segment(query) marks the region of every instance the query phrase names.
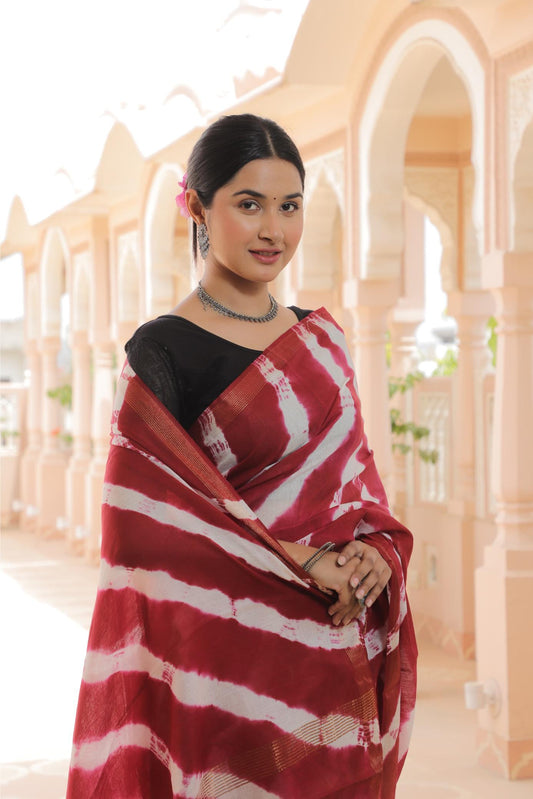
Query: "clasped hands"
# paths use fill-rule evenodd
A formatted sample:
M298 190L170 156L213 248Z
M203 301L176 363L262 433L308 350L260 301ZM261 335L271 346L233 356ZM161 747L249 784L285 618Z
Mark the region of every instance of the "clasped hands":
M368 544L358 540L354 540L346 545L339 553L328 551L308 572L323 589L336 592L337 600L329 607L328 612L334 625L346 625L360 616L365 607L370 607L386 586L391 576L391 569L378 550Z

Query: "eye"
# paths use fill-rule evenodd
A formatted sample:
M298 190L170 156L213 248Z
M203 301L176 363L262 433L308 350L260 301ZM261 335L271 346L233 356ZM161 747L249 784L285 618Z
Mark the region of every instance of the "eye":
M239 207L246 211L251 211L255 210L259 208L259 204L255 200L251 199L244 199L239 205Z
M299 210L300 206L299 203L291 200L286 202L282 204L281 209L284 212L289 213L293 213Z

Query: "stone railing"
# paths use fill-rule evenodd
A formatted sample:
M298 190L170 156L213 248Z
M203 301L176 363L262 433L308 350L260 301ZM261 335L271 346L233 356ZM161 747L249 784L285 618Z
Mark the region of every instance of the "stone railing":
M0 467L1 475L0 506L0 514L2 525L6 525L15 520L20 508L17 503L20 503L20 458L25 442L27 386L19 383L0 383Z
M415 455L411 460L414 473L414 499L416 503L444 504L448 501L450 488L451 436L452 377L438 377L425 380L414 389L413 413L416 424L429 428L430 434L420 445L425 449L435 450L438 454L437 463L425 462Z

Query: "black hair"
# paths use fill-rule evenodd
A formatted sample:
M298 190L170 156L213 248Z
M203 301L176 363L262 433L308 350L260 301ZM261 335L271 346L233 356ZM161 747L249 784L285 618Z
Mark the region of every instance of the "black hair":
M195 189L203 206L207 209L211 206L215 193L232 179L234 175L252 160L278 157L293 164L299 172L303 189L305 178L305 169L297 147L285 130L272 120L247 113L221 117L204 131L196 143L189 158L187 168L187 188ZM197 245L197 226L193 220L193 235L192 240L193 256L196 261Z

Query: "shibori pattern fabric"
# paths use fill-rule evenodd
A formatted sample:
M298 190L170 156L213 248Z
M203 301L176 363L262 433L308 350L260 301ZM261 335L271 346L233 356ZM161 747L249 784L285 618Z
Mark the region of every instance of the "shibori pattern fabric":
M365 437L353 370L343 334L328 312L321 308L307 316L273 343L205 410L187 434L126 363L118 387L104 491L101 575L80 694L67 798L110 797L117 799L188 797L234 799L348 797L392 797L408 744L414 704L416 647L405 590L405 574L412 544L411 534L392 517ZM332 624L326 610L331 601L278 543L278 539L317 546L332 540L340 547L357 536L378 549L393 570L387 589L359 621L338 629Z

